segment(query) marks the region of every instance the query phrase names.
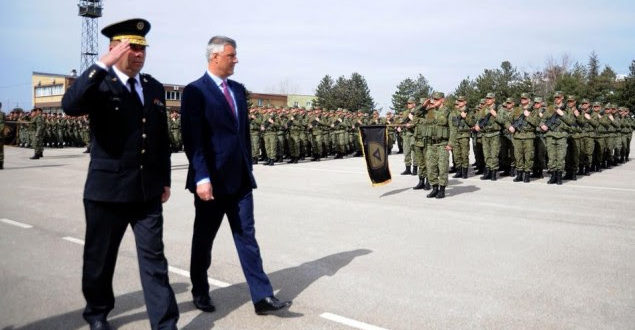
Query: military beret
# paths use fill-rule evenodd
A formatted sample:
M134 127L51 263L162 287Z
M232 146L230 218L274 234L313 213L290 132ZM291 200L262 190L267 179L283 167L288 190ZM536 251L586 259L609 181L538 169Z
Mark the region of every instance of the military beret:
M457 99L457 101L462 102L466 101L465 100L465 97L463 96L458 96Z
M554 94L554 98L559 97L563 97L563 93L560 91L556 91Z
M128 39L130 43L145 46L149 45L148 44L144 36L149 32L151 24L147 20L139 18L134 18L109 25L102 29L102 34L110 39L111 41Z
M495 94L492 92L490 92L486 94L486 98L493 99L495 98Z
M530 94L528 93L522 93L521 95L521 99L530 99Z
M410 103L415 103L415 99L412 95L411 97L409 97L407 102Z
M433 99L440 99L445 97L444 93L440 92L434 92L432 96Z
M572 95L568 95L567 98L568 101L574 101L576 100L576 96Z
M543 102L543 98L541 97L535 97L534 99L534 103L541 103Z

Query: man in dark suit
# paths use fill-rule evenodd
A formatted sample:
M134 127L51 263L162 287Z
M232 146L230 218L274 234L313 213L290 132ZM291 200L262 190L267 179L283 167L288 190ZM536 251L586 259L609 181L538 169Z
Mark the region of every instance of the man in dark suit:
M76 80L63 97L62 106L66 114L74 116L88 114L90 118L91 158L84 190L84 202L86 221L82 290L87 303L83 316L93 329L110 329L106 316L114 307L112 280L119 246L127 226L131 225L135 236L141 278L147 310L152 329L175 329L179 314L174 294L169 284L167 260L164 255L162 237L163 222L162 204L170 198L170 157L164 89L162 84L147 74L139 74L145 62L146 44L145 36L151 25L144 19L132 19L105 27L101 32L111 40L108 53L88 69Z
M189 163L186 187L194 194L195 214L190 271L194 304L198 309L208 312L216 310L209 296L207 271L211 263L211 250L213 241L224 216L227 215L243 271L250 289L250 293L257 314L265 314L288 307L292 303L279 301L273 294L272 286L263 269L259 248L255 236L252 189L257 187L252 173L251 146L245 86L235 81L226 79L234 73L234 67L237 62L235 41L229 38L216 36L209 40L207 51L208 68L201 78L187 85L183 92L181 112L183 142Z

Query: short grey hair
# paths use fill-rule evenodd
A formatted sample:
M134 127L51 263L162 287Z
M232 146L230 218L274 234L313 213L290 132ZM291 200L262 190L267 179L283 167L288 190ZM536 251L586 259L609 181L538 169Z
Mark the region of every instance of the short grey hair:
M224 45L230 45L236 49L236 41L228 37L222 36L213 36L209 41L207 45L206 52L206 59L209 61L213 53L221 53L224 49Z

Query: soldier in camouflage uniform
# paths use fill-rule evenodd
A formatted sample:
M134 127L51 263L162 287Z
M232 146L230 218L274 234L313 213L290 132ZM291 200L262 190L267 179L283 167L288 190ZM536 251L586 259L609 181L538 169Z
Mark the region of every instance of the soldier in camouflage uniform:
M401 113L400 124L404 126L398 126L397 131L402 133L402 137L403 143L404 157L405 169L400 175L409 175L415 173L416 175L416 170L414 171L411 170L411 166L417 166L414 162L414 155L413 151L414 143L413 139L414 131L414 126L412 122L414 119L415 101L415 97L409 97L407 104L407 108Z
M581 170L578 174L588 176L591 172L594 148L595 129L599 124L599 122L591 116L590 109L590 104L588 99L583 99L582 98L578 116L575 118L582 132L582 136L580 140L580 155L579 162L581 165Z
M501 130L501 148L499 154L499 163L502 170L501 176L514 176L516 175L515 171L516 167L514 153L513 136L511 132L507 129L508 125L502 125ZM507 98L504 104L500 107L499 116L501 122L510 124L511 126L510 119L515 107L515 100L512 98Z
M259 147L260 139L260 134L261 130L260 130L262 123L258 110L255 108L251 108L249 111L249 123L250 131L251 149L252 164L258 164L260 145Z
M387 127L387 132L388 136L387 138L388 150L388 154L392 153L392 150L395 142L396 136L395 137L396 131L396 127L391 125L394 125L394 120L393 113L389 111L386 114L385 120Z
M531 176L533 178L543 178L543 171L546 167L546 162L547 154L545 134L540 127L537 127L536 130L534 142L535 155L534 156L534 165L533 172ZM536 111L541 122L544 116L545 109L543 99L540 97L535 97L533 105L534 111Z
M484 106L486 101L484 98L479 100L479 104L476 109L472 117L473 121L472 126L472 139L473 149L475 157L475 174L479 175L484 173L486 168L485 161L485 156L484 156L482 140L483 133L475 130L476 122L476 114L480 113Z
M268 109L264 114L261 126L261 131L263 134L266 153L266 159L264 165L273 166L276 157L277 151L277 129L278 123L275 116L274 109Z
M556 184L561 185L565 168L565 158L567 150L567 140L569 133L570 127L576 120L566 112L565 105L563 101L564 97L562 92L556 92L554 95L554 105L546 111L540 125L541 130L545 132L548 158L548 168L551 174L548 184Z
M455 165L457 170L453 178L468 178L470 143L471 128L474 124L473 115L468 112L465 97L459 96L456 101L456 109L450 113L450 129L453 130L455 141L453 145L452 153L454 156Z
M579 162L580 156L580 151L584 134L581 127L583 116L580 116L580 113L577 107L577 101L575 95L568 95L567 98L566 112L574 119L573 123L569 127L569 131L568 146L565 163L565 169L566 173L563 179L576 181L580 166Z
M516 178L512 181L529 183L534 161L534 146L535 132L540 120L538 116L538 110L534 111L530 102L528 93L521 93L520 106L514 109L509 120L505 125L507 130L513 135L513 146L516 170Z
M288 117L287 125L289 132L289 138L288 143L289 145L290 159L287 163L298 163L302 147L301 132L305 130L305 125L301 116L299 109L293 109Z
M617 110L615 104L610 104L607 108L609 111L609 118L611 122L611 125L609 129L610 142L609 155L609 159L614 166L619 165L619 156L621 153L621 121L620 116L617 115Z
M505 118L503 116L499 116L496 110L495 97L494 93L487 93L485 106L476 115L477 124L475 126L475 131L483 133L483 150L485 158L486 168L484 175L481 178L481 180L491 179L493 181L497 181L497 173L499 166L500 138L501 128Z
M621 107L619 109L622 122L621 131L622 152L620 156L620 162L623 163L629 161L630 147L631 139L633 130L635 123L634 119L629 115L629 109L625 107Z
M34 151L34 155L29 159L38 159L43 157L43 148L45 132L45 120L42 114L42 110L40 108L36 108L31 111L33 116L31 120L33 126L32 131L32 135L31 140Z
M449 157L449 153L454 143L454 137L449 127L449 119L450 111L444 106L444 94L440 92L435 92L432 96L433 100L431 108L429 107L424 119L425 123L424 136L426 143L426 160L427 176L432 186L432 191L426 197L440 199L445 197L445 189L448 183Z
M421 105L414 110L414 117L411 123L414 125L414 132L413 136L414 142L414 155L419 167L418 169L419 183L412 189L417 190L431 190L431 185L427 177L426 156L426 141L425 137L426 123L426 115L430 104L430 100L426 98L422 98Z
M604 111L600 102L593 102L593 108L592 119L599 124L595 127L594 138L594 151L592 165L592 171L597 172L601 172L604 167L605 169L604 154L606 148L605 137L607 130L607 126L609 125L608 120L604 115Z
M311 133L311 148L313 155L311 161L319 161L322 156L323 151L322 130L323 125L320 118L321 111L318 107L308 117L307 124L309 129Z

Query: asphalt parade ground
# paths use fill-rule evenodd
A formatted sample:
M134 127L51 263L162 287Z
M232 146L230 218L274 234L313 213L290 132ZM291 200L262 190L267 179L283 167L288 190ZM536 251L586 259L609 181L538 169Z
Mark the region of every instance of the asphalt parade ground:
M164 206L164 248L170 267L170 278L181 314L178 327L185 329L472 329L632 329L635 325L635 161L558 186L546 184L547 178L526 183L514 183L508 176L497 181L482 181L472 175L467 179L451 179L445 200L427 199L425 191L411 190L418 180L415 176L403 176L403 154L388 157L394 181L386 186L372 187L362 158L253 167L259 187L254 193L257 236L267 272L279 298L295 302L288 311L278 316L257 316L254 311L227 223L223 224L215 242L210 277L216 313L202 313L192 306L188 274L194 209L192 195L183 189L188 163L182 152L172 156L172 197ZM43 159L29 160L33 150L5 146L5 167L0 176L0 329L88 329L80 314L85 304L81 292L82 248L85 228L82 195L89 157L78 148L45 149ZM116 305L108 320L118 329L148 329L132 231L128 230L121 245L114 280Z

